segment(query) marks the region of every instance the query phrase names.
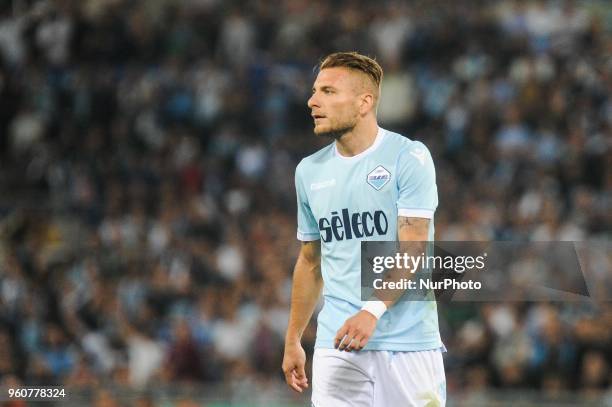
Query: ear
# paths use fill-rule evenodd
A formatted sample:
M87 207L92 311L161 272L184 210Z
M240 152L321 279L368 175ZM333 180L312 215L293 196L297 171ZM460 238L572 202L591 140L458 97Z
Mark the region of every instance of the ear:
M361 115L365 115L366 114L371 110L373 109L374 105L374 96L370 93L365 93L361 95L360 94L359 103L359 111Z

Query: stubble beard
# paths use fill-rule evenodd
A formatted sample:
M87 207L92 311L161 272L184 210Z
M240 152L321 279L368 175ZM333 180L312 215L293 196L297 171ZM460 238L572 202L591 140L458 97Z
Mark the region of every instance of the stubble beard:
M317 135L323 137L331 139L338 140L345 134L353 130L355 126L353 125L354 126L349 126L338 129L333 129L325 132L319 133L317 133Z
M331 139L338 140L344 135L352 131L356 127L356 123L344 123L334 128L327 131L316 133L315 134L319 136Z

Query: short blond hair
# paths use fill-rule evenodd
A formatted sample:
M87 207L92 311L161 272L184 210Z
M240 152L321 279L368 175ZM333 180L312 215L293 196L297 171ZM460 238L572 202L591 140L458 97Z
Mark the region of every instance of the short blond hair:
M367 75L375 85L379 91L383 75L383 69L374 59L356 52L337 52L329 55L324 58L319 65L319 70L336 67L342 67L361 72Z

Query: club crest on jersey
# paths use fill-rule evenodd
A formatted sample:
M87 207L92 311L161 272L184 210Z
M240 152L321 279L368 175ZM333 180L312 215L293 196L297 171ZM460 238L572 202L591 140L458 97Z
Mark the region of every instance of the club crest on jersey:
M384 168L383 166L379 165L372 171L367 175L367 183L375 189L378 190L382 189L389 181L391 179L391 175L389 171Z

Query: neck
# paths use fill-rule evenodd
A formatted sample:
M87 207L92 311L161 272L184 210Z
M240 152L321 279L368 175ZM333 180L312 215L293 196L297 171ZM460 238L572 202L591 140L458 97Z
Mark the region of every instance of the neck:
M351 131L344 134L336 140L336 146L338 151L342 156L351 157L361 153L374 144L378 131L378 126L375 120L374 120L354 127Z

